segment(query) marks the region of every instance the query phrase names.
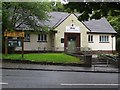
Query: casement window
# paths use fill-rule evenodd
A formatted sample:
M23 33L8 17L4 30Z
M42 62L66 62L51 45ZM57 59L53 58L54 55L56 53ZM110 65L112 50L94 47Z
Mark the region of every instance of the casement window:
M24 41L27 42L28 41L29 43L30 39L30 33L25 33Z
M89 43L93 43L93 35L88 35L88 41Z
M109 36L100 36L99 38L99 42L102 43L108 43L109 41Z
M38 41L41 42L46 42L47 40L47 35L45 34L38 34Z

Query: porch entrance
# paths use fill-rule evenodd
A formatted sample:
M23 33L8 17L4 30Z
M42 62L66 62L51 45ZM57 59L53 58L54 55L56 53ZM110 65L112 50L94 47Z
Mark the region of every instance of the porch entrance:
M66 52L73 53L77 52L80 48L80 33L65 33L64 37L65 35L64 39L65 38L64 46L66 48L64 49Z

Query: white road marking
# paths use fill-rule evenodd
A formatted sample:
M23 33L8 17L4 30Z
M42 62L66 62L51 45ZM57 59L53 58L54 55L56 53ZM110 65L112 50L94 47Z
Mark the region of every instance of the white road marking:
M98 86L96 85L101 86L119 86L120 84L66 84L62 83L59 85L66 86Z
M9 83L0 83L0 85L7 85Z

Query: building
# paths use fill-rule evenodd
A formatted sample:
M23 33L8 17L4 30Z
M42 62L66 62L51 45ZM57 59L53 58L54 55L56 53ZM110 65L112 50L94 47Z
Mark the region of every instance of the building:
M58 51L63 52L65 51L73 53L86 48L87 49L91 49L92 51L96 51L100 50L106 52L111 52L116 50L116 38L115 36L116 32L105 18L101 18L100 20L92 20L81 22L77 19L78 14L74 14L62 12L52 12L48 14L52 17L49 20L49 21L44 22L44 24L49 26L51 30L48 30L50 31L46 33L44 32L39 33L37 32L29 31L24 29L25 33L24 44L24 51L28 52L39 51ZM18 51L22 50L21 49L19 46L15 49Z

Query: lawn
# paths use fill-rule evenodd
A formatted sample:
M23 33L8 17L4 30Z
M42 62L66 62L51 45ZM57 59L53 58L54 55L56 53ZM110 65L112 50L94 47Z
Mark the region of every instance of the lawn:
M24 60L27 60L35 62L45 62L60 63L79 63L77 64L81 63L80 59L79 58L64 54L65 53L45 53L41 54L24 54ZM21 54L7 54L9 55L4 55L2 56L4 60L5 59L20 60L22 59L21 56Z

